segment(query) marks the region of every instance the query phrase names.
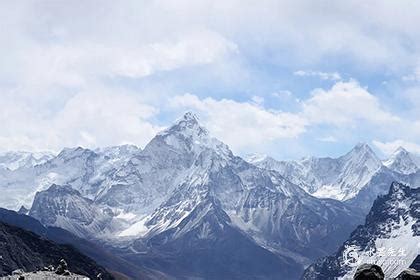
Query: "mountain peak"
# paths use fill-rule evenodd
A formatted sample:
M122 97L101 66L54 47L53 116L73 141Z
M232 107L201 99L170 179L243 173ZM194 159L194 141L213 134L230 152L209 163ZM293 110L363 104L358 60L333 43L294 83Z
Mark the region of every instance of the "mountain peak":
M204 135L208 134L207 130L199 124L199 118L193 113L189 111L188 111L171 126L165 130L158 134L162 135L166 135L176 133L186 134L190 135L193 134Z
M188 122L197 123L198 125L198 120L199 120L198 116L194 113L190 111L188 111L182 116L181 120L184 121Z
M400 146L394 151L394 154L399 154L401 153L408 154L408 152L404 147Z
M375 153L367 143L358 143L353 149L344 156L342 157L347 160L350 158L357 159L360 161L372 160L375 162L375 166L380 164L380 160Z
M224 158L227 158L233 156L227 145L210 135L209 131L204 127L199 124L197 116L191 112L187 112L171 126L158 134L144 149L145 153L153 152L161 146L162 142L171 147L171 151L178 150L182 150L190 152L192 151L197 155L205 149L211 149Z
M67 194L76 195L80 196L81 195L78 191L74 189L69 185L64 185L52 184L49 188L43 191L40 192L44 193L48 193L59 194L57 193L63 194ZM40 193L39 191L37 194Z
M372 151L372 150L368 144L364 142L360 142L352 149L355 151Z
M395 151L388 159L383 162L383 164L392 170L403 174L410 174L415 172L419 169L416 163L413 159L410 153L402 147L398 147Z
M58 155L57 158L61 158L66 159L70 158L77 157L81 156L83 154L87 155L94 154L94 153L92 150L78 146L79 147L67 148L68 147L64 148L63 149Z

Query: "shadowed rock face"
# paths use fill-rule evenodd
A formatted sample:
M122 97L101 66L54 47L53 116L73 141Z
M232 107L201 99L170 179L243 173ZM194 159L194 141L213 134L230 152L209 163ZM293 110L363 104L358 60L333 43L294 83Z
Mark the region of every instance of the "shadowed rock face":
M384 279L384 274L380 266L372 264L363 264L358 267L356 272L354 276L354 280L380 280ZM391 278L389 279L400 280L420 280L420 272L412 268L410 268L403 271L395 278Z
M126 261L112 253L102 246L78 237L71 233L63 229L56 227L50 227L44 226L37 220L27 215L23 215L11 210L0 208L0 222L23 229L30 232L34 233L43 239L47 239L57 244L66 244L74 247L83 254L96 261L100 265L111 271L120 275L121 279L125 279L127 275L133 279L167 279L161 273L153 271L149 271L145 268L134 265Z
M384 274L382 270L379 266L372 264L364 264L360 266L359 266L354 276L354 280L380 280L384 279Z
M420 271L420 254L419 254L410 266L410 268L412 268L418 271Z
M353 279L356 280L383 280L384 278L384 274L381 267L377 265L371 264L363 264L358 267ZM420 280L420 272L412 268L410 268L403 271L395 278L391 278L391 279L398 280Z
M94 261L78 252L72 247L64 245L58 245L50 241L40 238L40 236L17 227L0 222L0 254L2 257L0 260L0 276L10 275L14 270L19 269L26 271L37 271L50 264L55 264L61 259L67 259L69 263L69 270L75 273L88 276L93 280L100 272L103 276L103 279L114 279L106 270L95 263Z
M420 272L419 272L414 269L407 269L400 273L396 279L397 280L420 280Z

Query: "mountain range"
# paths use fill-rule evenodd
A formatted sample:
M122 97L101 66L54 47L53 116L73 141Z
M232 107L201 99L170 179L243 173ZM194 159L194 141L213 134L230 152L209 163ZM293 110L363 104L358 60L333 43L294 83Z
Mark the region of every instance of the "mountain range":
M366 215L377 196L387 193L390 184L394 181L403 182L412 186L418 186L420 182L420 176L418 156L407 151L401 147L396 150L387 160L381 160L366 143L360 143L346 154L337 158L332 158L328 157L322 158L310 157L295 161L278 161L268 156L259 156L253 155L248 157L247 161L261 168L277 171L290 181L299 186L314 196L321 198L330 198L341 201L360 209L361 209Z
M281 274L286 279L298 279L306 267L321 257L334 253L356 227L361 224L377 196L387 193L392 182L399 181L413 186L418 185L420 171L414 156L402 149L385 161L380 160L368 145L361 143L344 156L337 158L307 158L300 161L277 161L268 157L252 157L246 160L233 154L227 145L211 136L193 113L187 113L170 127L159 133L142 149L131 145L126 145L92 150L79 147L63 149L59 154L43 161L24 164L16 168L0 168L0 207L17 210L37 220L45 227L59 228L78 238L99 246L130 267L144 271L143 276L170 279L277 279ZM118 272L129 274L134 272L126 267Z

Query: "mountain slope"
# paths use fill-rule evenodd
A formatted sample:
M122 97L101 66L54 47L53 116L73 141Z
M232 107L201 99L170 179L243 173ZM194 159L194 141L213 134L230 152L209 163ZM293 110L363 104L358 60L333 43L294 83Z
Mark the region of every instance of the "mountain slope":
M70 245L74 247L80 252L96 261L100 265L111 271L116 272L122 275L126 275L135 279L161 279L165 278L161 273L154 271L149 271L142 267L137 266L120 258L105 248L100 244L96 244L87 240L80 238L65 230L57 227L48 227L44 226L37 220L32 217L14 212L15 211L0 208L0 222L10 225L15 226L30 232L34 233L44 239L47 239L55 243L65 245Z
M143 150L124 149L122 157L119 151L88 150L80 148L63 150L57 157L40 166L36 167L25 177L9 183L5 189L20 188L33 184L32 190L38 191L29 215L39 218L43 224L62 227L77 235L105 242L114 252L128 261L152 270L157 269L175 277L210 277L206 261L215 267L219 277L225 272L227 278L236 279L246 277L227 266L227 261L248 272L250 278L275 279L281 271L293 278L302 271L303 267L319 257L333 252L360 221L361 217L357 210L338 201L313 197L275 171L259 168L234 155L226 145L211 136L209 132L200 125L196 116L188 112L172 126L155 136ZM232 249L239 245L243 247L247 255L239 254ZM64 182L62 186L54 185L47 190L46 183ZM263 261L257 262L249 257L255 254ZM196 265L189 268L183 260L188 260ZM368 151L355 153L364 159ZM224 246L233 250L227 252L223 250ZM341 164L345 171L349 166ZM277 265L270 269L269 263ZM180 269L173 271L174 266ZM44 184L39 188L41 180Z
M383 165L379 159L367 144L358 144L348 153L338 158L318 158L312 157L303 159L299 161L277 161L269 157L263 158L251 158L250 162L255 165L263 168L277 171L292 182L298 185L314 196L327 198L331 198L343 201L350 199L356 195L360 190Z
M55 156L51 153L47 152L34 153L28 152L5 152L0 154L0 168L14 170L21 168L30 168L40 164L43 164Z
M419 170L419 168L413 158L414 156L412 155L402 147L399 147L390 157L390 158L385 161L384 160L384 165L390 169L396 172L403 174L410 174L415 172Z
M334 277L351 277L354 273L358 263L352 266L347 263L345 257L354 257L356 252L358 256L357 260L361 263L375 263L382 267L387 277L396 277L399 273L410 265L419 256L420 232L420 189L413 189L402 184L394 182L391 187L387 195L381 196L375 200L371 210L367 216L365 224L357 228L335 255L321 259L306 270L303 279L334 279Z
M258 168L233 155L225 145L210 136L206 130L200 127L195 118L181 121L157 136L159 141L159 153L166 155L173 153L190 159L189 166L177 180L178 184L161 205L138 226L143 229L134 250L143 253L130 255L130 259L142 260L155 254L167 255L172 249L173 262L165 267L182 267L177 259L184 259L189 249L197 254L188 253L194 260L206 259L210 248L219 248L220 241L227 246L241 239L242 247L260 251L261 258L278 262L276 266L283 269L292 279L302 270L302 265L333 250L358 223L359 213L339 202L314 198L276 172ZM268 267L259 269L262 263L249 261L245 258L235 260L251 271L267 271ZM211 251L215 262L218 257L237 259L234 252ZM192 276L206 277L206 269L203 261L196 269ZM279 276L272 271L249 276L271 279ZM236 280L244 276L232 271L226 276ZM215 270L227 272L223 262ZM196 242L207 249L196 252ZM182 277L182 271L164 271L168 273L177 273L176 277Z
M30 210L29 215L37 219L43 224L49 226L56 226L67 230L81 237L91 238L94 236L98 236L113 226L112 216L102 211L95 206L92 201L86 198L82 197L80 193L69 186L52 185L51 187L36 194L33 204Z
M221 208L218 202L214 198L206 197L194 208L194 210L176 226L153 236L147 240L147 245L152 248L154 254L164 255L154 262L158 269L174 276L177 279L186 279L190 277L196 277L200 279L277 279L280 274L289 279L296 279L303 268L290 258L279 256L260 246L242 232L233 226L228 216ZM140 260L146 255L140 255Z
M52 264L56 265L60 259L64 259L68 262L70 271L94 278L100 273L103 275L103 279L114 279L109 273L90 259L69 246L62 245L58 245L50 241L41 238L37 235L31 232L26 231L20 228L0 222L0 254L2 257L0 260L0 276L10 275L15 269L22 269L25 271L32 271L39 270L46 266Z
M420 171L415 164L414 156L400 147L388 160L381 162L367 144L359 144L344 156L335 159L331 158L308 158L298 161L277 161L269 157L250 157L249 161L253 164L262 168L270 170L276 170L292 182L298 185L311 194L318 197L328 197L344 201L346 205L361 210L364 214L368 213L374 201L379 195L383 195L387 193L389 189L389 185L394 181L399 181L411 186L416 186L420 185Z
M105 148L94 151L80 147L63 149L58 155L43 163L30 167L13 170L6 169L0 170L0 183L4 196L0 197L0 205L7 208L16 210L23 206L30 208L35 195L38 192L46 189L53 184L62 185L70 184L84 196L90 199L94 200L100 191L108 185L108 180L115 171L141 151L136 146L122 146Z

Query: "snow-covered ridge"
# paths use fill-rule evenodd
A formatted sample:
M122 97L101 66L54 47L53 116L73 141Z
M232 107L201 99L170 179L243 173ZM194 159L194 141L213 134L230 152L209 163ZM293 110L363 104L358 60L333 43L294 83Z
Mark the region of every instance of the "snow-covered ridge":
M403 175L410 175L416 173L419 169L414 160L414 156L402 148L400 148L388 159L384 161L380 160L368 144L363 143L359 143L349 153L337 158L324 158L308 157L295 161L278 161L270 157L252 156L248 157L249 162L259 167L277 171L294 183L298 185L312 195L323 198L331 198L343 201L349 200L355 197L365 186L369 184L373 177L381 172L395 173Z
M22 204L30 209L29 215L36 217L44 224L61 227L81 237L113 243L139 240L162 246L176 246L178 240L191 244L235 236L232 242L241 237L251 251L258 250L268 258L274 257L272 252L290 260L290 265L298 267L332 250L341 241L336 232L349 233L359 221L359 214L340 202L319 199L310 195L275 171L259 168L234 155L224 143L212 137L193 114L186 114L173 125L155 136L142 150L131 146L114 147L102 149L67 148L48 161L32 168L9 171L0 177L0 187L4 196L0 197L0 205L20 208ZM317 226L313 227L313 221L317 221ZM146 250L137 247L136 251Z
M0 168L12 170L12 171L21 168L28 168L44 163L54 157L54 154L50 152L34 152L16 151L6 152L0 153Z
M28 214L40 220L45 225L61 227L83 238L98 240L117 246L134 258L137 253L146 257L150 249L152 253L178 252L181 260L183 256L196 258L204 251L193 254L198 247L212 249L214 244L224 244L215 252L214 258L232 256L232 261L243 261L243 256L231 255L233 252L226 253L224 245L230 244L230 250L235 250L240 239L241 248L247 248L248 257L258 253L262 259L275 261L277 269L293 267L295 273L302 272L303 266L309 264L317 258L333 252L363 219L359 208L340 201L315 197L309 194L318 192L319 197L334 194L334 197L344 200L358 195L380 172L397 173L384 166L367 144L360 144L345 155L336 159L311 157L295 162L279 162L269 157L253 157L252 164L233 154L227 145L211 136L194 114L188 113L174 123L175 124L156 135L142 150L131 145L88 150L81 147L63 149L58 155L35 167L0 170L0 205L18 210L23 205L30 209ZM247 267L257 263L262 264L248 258ZM327 195L319 195L320 192L330 189Z
M419 166L416 164L415 157L416 156L410 153L402 147L399 147L387 160L383 161L383 164L389 168L400 173L405 174L409 174L414 173L419 170Z

